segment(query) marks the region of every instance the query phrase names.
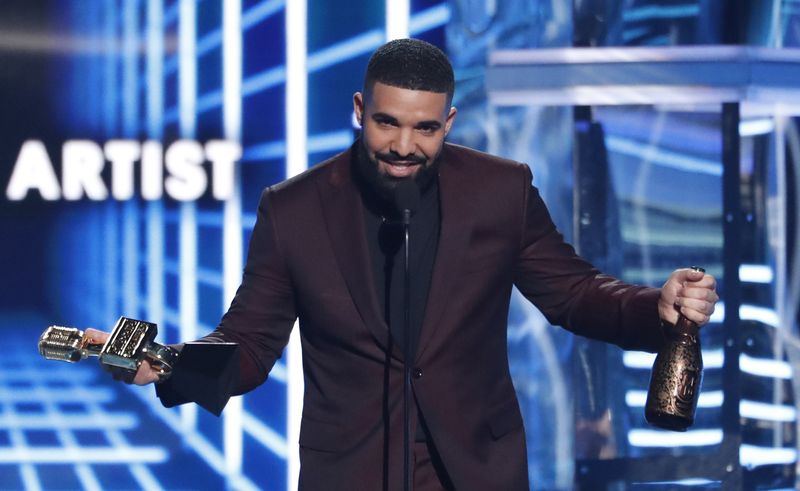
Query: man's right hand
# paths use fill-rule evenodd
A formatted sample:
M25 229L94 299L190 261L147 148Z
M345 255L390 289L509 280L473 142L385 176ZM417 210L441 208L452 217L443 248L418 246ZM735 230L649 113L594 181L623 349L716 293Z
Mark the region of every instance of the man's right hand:
M159 381L159 372L153 368L147 360L143 360L133 378L131 378L131 372L120 368L103 365L103 368L110 373L115 380L122 381L129 384L145 385ZM87 328L84 332L84 337L88 339L92 344L104 344L110 336L110 333L91 328Z

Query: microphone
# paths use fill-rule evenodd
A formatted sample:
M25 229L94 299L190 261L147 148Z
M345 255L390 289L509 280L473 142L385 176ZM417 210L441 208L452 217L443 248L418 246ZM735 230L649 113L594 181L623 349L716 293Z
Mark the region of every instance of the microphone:
M412 486L412 464L410 417L410 402L412 397L411 374L413 353L411 347L410 300L410 275L409 260L410 228L411 216L418 209L421 198L419 186L413 179L406 179L397 183L394 192L394 200L396 209L401 212L404 237L404 353L404 374L403 409L404 431L404 490L409 491Z
M38 347L41 355L48 359L53 360L65 361L73 363L82 360L89 356L99 356L104 344L96 344L92 342L84 337L84 332L76 328L57 326L51 326L41 335Z
M419 187L414 179L405 179L398 182L394 190L394 200L395 208L400 211L403 217L403 225L409 225L411 216L419 207L421 196Z

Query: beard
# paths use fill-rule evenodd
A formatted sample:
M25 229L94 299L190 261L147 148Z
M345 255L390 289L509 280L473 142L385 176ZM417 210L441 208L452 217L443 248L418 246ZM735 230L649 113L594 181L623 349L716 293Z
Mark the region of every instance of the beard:
M377 199L383 207L393 208L394 195L397 184L408 179L415 181L422 194L436 181L440 165L440 153L427 165L427 158L416 156L401 156L391 153L377 153L375 157L370 156L361 136L356 143L357 151L354 159L353 159L357 181L368 198ZM419 169L411 177L399 178L379 172L379 160L386 162L401 161L419 164Z

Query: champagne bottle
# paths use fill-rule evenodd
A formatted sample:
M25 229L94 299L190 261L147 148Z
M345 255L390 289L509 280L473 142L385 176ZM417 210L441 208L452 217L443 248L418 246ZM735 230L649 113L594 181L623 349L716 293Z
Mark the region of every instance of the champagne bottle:
M667 341L658 354L654 363L645 408L645 417L650 424L674 431L684 431L693 424L702 380L703 366L699 336L699 326L680 314L675 326L665 326ZM701 267L691 267L696 271L705 272Z

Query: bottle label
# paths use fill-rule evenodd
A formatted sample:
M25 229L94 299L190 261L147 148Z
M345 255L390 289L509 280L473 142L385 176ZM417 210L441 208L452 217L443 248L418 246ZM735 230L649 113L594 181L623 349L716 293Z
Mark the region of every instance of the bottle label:
M685 369L682 373L680 381L678 385L675 403L677 408L682 412L689 413L693 410L695 394L697 389L698 373L695 369Z

